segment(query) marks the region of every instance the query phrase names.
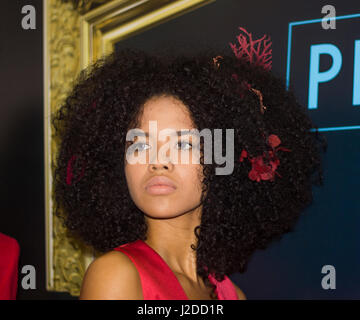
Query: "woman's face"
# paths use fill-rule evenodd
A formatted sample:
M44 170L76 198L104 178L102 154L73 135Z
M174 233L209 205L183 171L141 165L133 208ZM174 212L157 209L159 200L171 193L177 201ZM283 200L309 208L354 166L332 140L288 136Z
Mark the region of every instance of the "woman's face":
M202 192L201 181L203 176L201 164L191 161L191 156L195 151L195 145L199 143L190 135L178 135L173 139L167 136L165 141L159 140L159 132L164 129L172 129L176 131L183 129L195 129L187 108L181 101L169 96L151 98L145 103L140 123L137 128L150 135L146 137L136 137L132 144L137 144L141 148L127 155L145 156L146 160L143 164L125 160L125 174L130 195L139 209L152 218L169 218L176 217L189 212L199 207ZM180 153L187 149L189 153L189 159L187 163L181 161ZM157 137L152 130L149 134L149 121L156 121ZM158 152L164 144L168 144L170 149L165 152ZM157 158L150 163L150 158L154 159L151 150L155 150L155 141ZM178 154L178 161L174 159L174 154ZM174 153L169 152L172 148Z

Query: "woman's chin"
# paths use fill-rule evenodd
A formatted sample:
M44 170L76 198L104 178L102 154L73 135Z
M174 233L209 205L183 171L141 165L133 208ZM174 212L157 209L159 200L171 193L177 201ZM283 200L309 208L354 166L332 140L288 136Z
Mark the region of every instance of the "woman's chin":
M144 213L147 217L155 219L169 219L177 217L182 214L175 212L173 212L170 207L168 210L152 210L150 211L148 210L145 212Z

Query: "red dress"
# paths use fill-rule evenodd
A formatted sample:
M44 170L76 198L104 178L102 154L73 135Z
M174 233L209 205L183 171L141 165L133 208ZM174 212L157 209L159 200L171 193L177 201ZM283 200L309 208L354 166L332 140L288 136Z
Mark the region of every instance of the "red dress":
M0 233L0 300L15 300L17 291L18 269L19 250L19 246L16 240L10 237Z
M122 245L114 249L114 250L122 252L128 256L134 264L140 276L144 300L189 300L180 283L173 272L160 255L145 242L141 240L136 240L136 241ZM226 275L223 281L219 282L209 274L209 279L212 283L217 285L216 291L219 298L219 300L238 300L236 289L228 277Z

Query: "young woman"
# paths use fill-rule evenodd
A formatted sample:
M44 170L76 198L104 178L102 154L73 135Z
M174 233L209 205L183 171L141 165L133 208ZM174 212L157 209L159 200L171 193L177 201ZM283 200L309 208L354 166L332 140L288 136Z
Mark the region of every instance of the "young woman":
M64 217L67 227L81 236L85 242L104 253L89 266L84 279L80 299L245 299L245 294L227 277L234 272L245 272L252 253L292 230L302 211L312 200L311 183L322 183L321 159L318 144L319 133L310 131L314 127L302 106L298 104L292 91L287 91L282 81L261 65L240 57L210 52L179 57L155 56L136 50L123 50L102 58L81 74L73 90L53 119L53 124L60 141L54 176L55 212ZM188 133L179 135L180 130L196 130L200 131L209 129L212 135L212 162L204 161L206 145L202 139ZM225 167L218 158L231 150L234 152L233 169L230 174L218 174L217 169ZM178 133L175 140L162 140L150 130L150 121L156 121L157 132L170 129ZM185 151L200 154L200 162L181 163L174 160L174 155L178 156ZM145 133L129 141L127 134L132 128ZM222 129L222 138L215 143L215 129ZM146 162L129 160L145 155ZM233 129L234 134L227 137L225 129ZM166 154L159 151L168 143ZM151 162L152 151L159 157Z

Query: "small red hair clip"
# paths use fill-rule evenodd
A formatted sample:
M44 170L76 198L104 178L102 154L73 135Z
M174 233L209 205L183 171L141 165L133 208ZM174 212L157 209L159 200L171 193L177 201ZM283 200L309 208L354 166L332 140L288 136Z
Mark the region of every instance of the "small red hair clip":
M69 160L67 166L67 172L66 181L67 185L71 185L72 183L73 175L73 171L72 164L76 159L76 155L73 155ZM83 177L84 173L84 165L82 168L82 171L79 177L76 181L77 182Z
M76 159L77 158L76 155L72 155L67 164L67 170L66 183L67 185L71 185L72 184L73 174L73 169L72 165L73 163ZM95 109L97 105L97 103L95 99L91 104L86 110L88 112ZM83 177L84 173L84 161L81 173L79 177L76 181L77 182Z

